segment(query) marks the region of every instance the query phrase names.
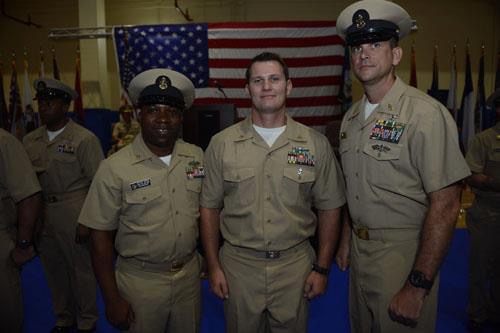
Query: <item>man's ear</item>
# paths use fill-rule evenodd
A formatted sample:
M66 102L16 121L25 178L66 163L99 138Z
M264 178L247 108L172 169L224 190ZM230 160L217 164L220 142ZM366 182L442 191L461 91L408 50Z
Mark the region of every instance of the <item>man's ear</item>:
M395 66L397 66L400 62L402 58L403 54L403 51L401 47L399 46L397 46L392 49L393 57L392 65Z

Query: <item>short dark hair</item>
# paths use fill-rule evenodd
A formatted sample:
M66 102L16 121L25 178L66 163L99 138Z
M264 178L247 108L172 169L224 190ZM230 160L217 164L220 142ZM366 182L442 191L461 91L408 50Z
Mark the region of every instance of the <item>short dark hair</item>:
M254 63L259 62L275 61L279 63L281 66L286 80L290 79L289 78L289 71L288 67L282 58L278 54L270 52L263 52L253 58L247 68L245 74L246 79L247 83L250 81L250 77L251 75L250 70Z

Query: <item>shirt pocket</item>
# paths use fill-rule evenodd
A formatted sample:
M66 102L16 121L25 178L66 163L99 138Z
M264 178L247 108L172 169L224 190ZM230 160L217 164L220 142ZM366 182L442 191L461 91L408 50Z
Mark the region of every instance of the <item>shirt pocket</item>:
M311 189L315 179L315 172L306 168L308 167L293 166L295 167L285 167L284 169L281 187L281 197L282 201L285 205L292 206L300 204L302 205L306 202L310 202L312 197L311 193Z
M144 225L149 224L153 224L158 220L163 220L167 218L164 215L164 211L160 210L162 206L159 200L162 194L160 187L147 187L131 191L125 192L124 199L125 203L123 211L123 217L134 224Z
M252 204L255 200L256 193L255 172L253 168L240 168L238 169L228 170L223 172L224 183L225 207L231 208L232 207L240 207Z
M189 211L189 215L193 215L198 216L199 214L199 201L201 190L201 179L186 179L185 182L186 194L186 198L187 202L186 205Z
M54 182L58 182L62 186L61 189L63 191L67 191L72 184L76 183L79 179L83 177L79 162L77 157L75 154L61 153L57 153L52 156L53 157L47 170Z
M400 159L402 150L402 146L398 144L389 144L385 142L372 141L365 144L363 148L363 153L369 157L364 164L367 182L373 185L385 188L396 186L398 182L403 182L404 178L398 178L398 174L395 173L395 170L399 170L403 167Z

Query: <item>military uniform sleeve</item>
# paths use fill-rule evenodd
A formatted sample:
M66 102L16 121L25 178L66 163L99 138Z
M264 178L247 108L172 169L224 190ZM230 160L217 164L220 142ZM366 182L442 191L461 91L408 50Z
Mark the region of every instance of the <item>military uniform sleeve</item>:
M120 213L122 198L122 192L121 183L113 171L109 161L105 160L98 169L93 180L81 211L78 221L79 223L94 229L101 230L114 230L118 228L118 218Z
M213 137L204 155L204 166L205 176L202 185L202 191L200 201L200 206L207 208L220 209L223 205L223 186L224 182L223 178L222 161L222 153L223 143Z
M471 171L478 173L482 173L484 171L484 167L486 162L486 153L483 145L479 136L475 136L471 143L466 155L466 160Z
M0 177L1 177L0 181L8 190L11 197L16 203L36 193L41 191L41 189L37 178L27 154L22 145L16 138L8 136L4 136L0 144Z
M329 210L337 208L345 204L346 200L345 195L345 186L343 176L337 160L333 153L333 149L326 138L322 137L318 144L316 168L317 168L317 176L312 189L314 206L318 209L323 210Z
M447 110L439 109L439 106L432 107L432 104L417 104L417 108L427 108L416 125L415 137L411 138L410 147L412 154L412 158L417 168L426 193L434 192L461 180L471 174L459 147L457 130L454 122Z
M78 148L78 158L83 171L86 176L91 182L98 168L100 163L104 158L102 148L99 141L95 135L91 135L82 140Z

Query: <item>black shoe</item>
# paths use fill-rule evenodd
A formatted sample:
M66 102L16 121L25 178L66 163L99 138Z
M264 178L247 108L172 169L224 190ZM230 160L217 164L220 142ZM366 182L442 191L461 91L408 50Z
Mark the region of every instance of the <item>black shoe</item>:
M74 327L73 325L71 326L54 326L50 333L69 333L73 331Z
M478 322L473 320L469 320L468 323L467 328L469 333L481 333L483 330L483 326L484 326L482 322Z
M78 328L77 333L92 333L96 332L96 328L94 327L95 328L87 329L79 329Z

